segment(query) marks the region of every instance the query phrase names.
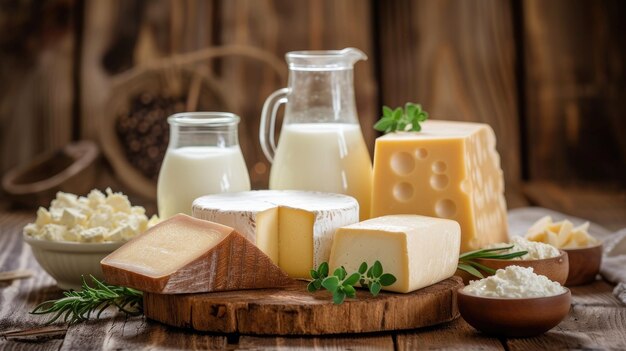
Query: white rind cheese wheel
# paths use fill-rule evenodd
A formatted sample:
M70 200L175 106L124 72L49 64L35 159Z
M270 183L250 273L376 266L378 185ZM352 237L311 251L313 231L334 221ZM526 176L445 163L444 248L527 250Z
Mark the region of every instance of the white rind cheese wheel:
M359 218L359 206L357 200L347 195L301 191L282 191L262 190L234 193L229 193L210 195L198 198L193 202L192 211L194 217L215 222L232 227L256 245L293 278L308 278L310 269L328 260L335 230L340 227L358 222Z

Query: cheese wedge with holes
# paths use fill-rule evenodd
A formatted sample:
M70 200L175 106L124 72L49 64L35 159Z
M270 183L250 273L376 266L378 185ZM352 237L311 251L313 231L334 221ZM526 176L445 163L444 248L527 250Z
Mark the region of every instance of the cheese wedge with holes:
M495 135L490 125L477 123L442 121L427 121L422 124L422 132L393 133L377 138L375 147L372 205L371 211L372 217L394 214L414 214L451 219L460 223L462 236L461 247L462 252L479 249L491 243L508 242L508 233L503 173L500 167L500 158L495 148L496 142Z
M349 272L357 271L361 263L365 262L370 266L377 260L381 262L384 272L393 274L397 279L395 283L382 289L395 292L407 293L439 282L454 275L457 268L461 236L459 223L451 220L414 215L391 215L372 219L338 229L334 239L329 263L330 271L342 266Z
M355 199L347 195L302 191L263 190L234 193L215 194L198 198L193 202L192 211L194 217L224 224L234 228L257 246L293 278L309 278L310 269L328 260L334 232L339 227L358 222L359 216L359 205Z
M107 283L134 288L142 291L165 294L194 293L263 288L271 288L287 285L290 281L286 273L273 263L269 257L232 228L212 222L196 219L186 215L178 214L158 224L130 241L106 257L100 262Z

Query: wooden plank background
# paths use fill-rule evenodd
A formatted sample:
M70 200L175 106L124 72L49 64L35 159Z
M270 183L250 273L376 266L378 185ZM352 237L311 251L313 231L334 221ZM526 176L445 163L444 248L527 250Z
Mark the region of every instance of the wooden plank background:
M624 191L626 175L626 70L626 5L622 0L592 1L572 1L426 0L367 1L351 0L262 1L242 0L149 0L53 0L45 2L8 0L0 4L0 173L31 159L35 155L81 138L98 139L103 119L113 113L107 103L121 75L174 55L235 45L243 54L226 56L191 67L210 80L218 98L207 103L210 108L231 110L241 116L240 139L254 188L266 187L270 168L258 144L259 113L268 94L286 85L285 52L293 50L357 47L365 51L370 59L355 66L356 99L363 132L371 152L376 134L372 127L382 104L394 106L408 101L421 102L434 118L487 122L495 129L508 189L518 189L521 182L538 181L576 184L587 184Z

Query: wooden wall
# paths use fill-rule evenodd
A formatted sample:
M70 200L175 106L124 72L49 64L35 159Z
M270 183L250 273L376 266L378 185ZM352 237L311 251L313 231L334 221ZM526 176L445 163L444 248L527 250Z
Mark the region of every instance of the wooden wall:
M154 0L52 0L47 2L7 0L0 3L0 173L40 153L79 138L99 139L106 117L112 114L109 97L119 89L119 79L174 55L227 47L234 51L191 67L206 78L216 97L204 103L208 108L232 110L243 117L239 135L254 187L266 186L269 166L259 148L257 133L262 102L270 93L286 84L285 52L293 50L357 47L368 53L368 61L356 65L355 76L358 109L364 134L372 151L376 135L372 127L382 104L394 106L409 101L420 102L434 118L487 122L495 129L508 189L516 189L522 181L546 181L626 186L626 118L626 4L618 0L607 1L397 0L392 1L330 0L230 0Z

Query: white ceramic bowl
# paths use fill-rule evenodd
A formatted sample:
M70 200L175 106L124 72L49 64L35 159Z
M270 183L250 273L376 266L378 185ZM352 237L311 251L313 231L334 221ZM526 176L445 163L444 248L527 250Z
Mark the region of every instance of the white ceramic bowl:
M56 279L58 287L65 290L71 289L80 290L82 281L80 276L84 275L87 281L90 282L88 277L90 274L101 280L103 279L103 274L101 269L100 262L103 258L124 244L126 242L100 243L91 243L59 242L37 239L24 235L24 241L30 245L36 259L42 268L49 274Z

